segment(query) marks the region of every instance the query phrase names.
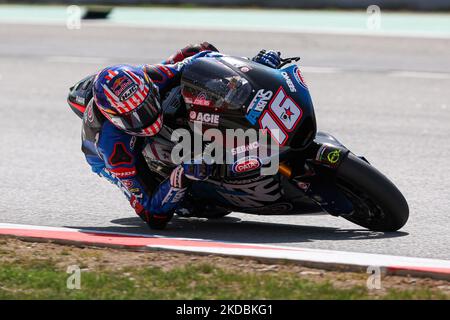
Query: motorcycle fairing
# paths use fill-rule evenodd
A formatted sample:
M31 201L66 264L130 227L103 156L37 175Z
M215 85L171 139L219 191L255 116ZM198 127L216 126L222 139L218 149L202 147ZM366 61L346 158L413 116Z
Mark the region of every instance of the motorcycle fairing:
M253 178L219 182L220 181L209 180L202 182L195 182L192 186L189 196L192 199L202 199L194 201L202 201L206 204L210 204L217 205L228 210L253 214L266 215L300 214L321 213L322 209L299 189L290 185L286 178L280 175L273 176L261 176Z
M295 83L294 69L289 67L281 70L273 69L246 59L225 56L223 57L207 57L197 59L185 68L181 80L182 92L188 113L207 112L213 114L218 114L220 118L217 125L218 129L237 129L241 128L266 129L277 129L283 135L283 139L276 139L281 145L280 149L294 149L298 150L306 148L312 141L316 132L316 125L313 105L308 90L298 84L294 93L291 91L286 81L284 73ZM251 109L254 98L262 90L267 95L270 91L272 100L249 122L247 116ZM294 108L294 103L301 110L300 115L294 112L294 116L300 119L295 125L287 128L282 124L286 122L284 109L288 110L290 105ZM275 109L281 111L276 113Z
M351 214L353 211L353 205L337 186L335 179L335 173L341 162L348 156L349 151L345 146L332 136L326 133L318 132L314 141L314 148L312 148L312 157L306 161L308 165L311 169L310 173L302 176L294 177L291 182L298 184L296 185L304 189L306 195L319 205L323 210L332 215L338 216Z
M206 181L193 183L190 198L213 204L217 204L229 210L251 213L264 214L278 212L264 209L273 206L286 209L285 214L295 214L319 212L325 211L334 215L349 214L353 209L351 204L335 185L333 174L348 151L344 146L331 136L317 132L312 102L307 87L296 79L296 67L292 66L279 70L269 68L245 59L230 57L200 58L187 66L183 74L181 87L187 111L216 113L220 115L219 129L228 129L251 128L251 124L245 117L249 104L259 90L269 90L275 93L281 90L297 102L303 113L301 123L290 134L289 146L280 148L281 154L289 154L290 149L306 153L315 174L307 177L299 177L289 180L279 174L251 181L250 177L245 176L233 181L233 176L226 174L232 180L219 182L211 179ZM295 93L291 90L286 77L290 79L295 88ZM238 95L237 88L241 88L242 92ZM315 137L314 143L308 135ZM263 111L268 112L268 104ZM252 127L258 129L258 125Z

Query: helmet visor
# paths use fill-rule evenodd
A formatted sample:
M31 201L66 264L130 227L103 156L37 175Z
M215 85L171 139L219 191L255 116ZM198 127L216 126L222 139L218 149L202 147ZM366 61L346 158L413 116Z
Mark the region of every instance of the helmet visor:
M119 114L113 114L105 111L100 108L105 116L110 119L110 121L120 129L130 134L146 136L157 134L161 127L162 121L160 104L155 98L153 94L149 93L143 102L138 107L127 113Z

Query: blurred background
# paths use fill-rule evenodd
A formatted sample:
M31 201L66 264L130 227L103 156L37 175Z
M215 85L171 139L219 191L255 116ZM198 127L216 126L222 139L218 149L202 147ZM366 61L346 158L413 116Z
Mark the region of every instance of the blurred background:
M244 6L280 8L322 9L357 9L366 8L371 5L377 5L386 9L413 10L450 10L450 3L445 0L430 0L426 1L422 0L357 0L191 0L187 1L179 0L81 0L77 1L63 0L1 0L0 3L23 3L27 4L34 3L41 3L55 4L59 3L74 4L96 4L119 5L190 5L211 6L215 7L220 6L231 6L240 7Z
M299 65L306 79L314 102L319 130L330 132L357 154L363 155L398 186L409 202L411 211L410 221L398 234L386 235L365 231L342 219L328 216L309 217L293 216L260 217L233 213L228 219L213 221L175 219L164 235L275 244L450 259L450 218L448 211L450 204L450 2L446 0L366 0L260 0L238 1L234 0L150 1L127 0L93 1L0 1L0 131L2 139L0 169L0 222L91 228L132 232L150 232L134 215L126 200L116 188L92 174L80 150L80 121L67 106L66 99L69 87L82 78L114 63L157 63L189 43L210 42L226 54L252 57L262 48L280 50L283 57L300 56Z

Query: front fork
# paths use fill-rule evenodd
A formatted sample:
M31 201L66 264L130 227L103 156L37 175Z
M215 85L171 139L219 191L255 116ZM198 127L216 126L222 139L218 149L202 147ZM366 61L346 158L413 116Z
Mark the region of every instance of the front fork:
M323 210L332 215L338 216L351 214L353 211L353 205L341 191L336 184L336 174L340 164L344 161L350 151L342 145L336 141L338 143L330 143L334 141L314 141L312 145L304 152L304 156L302 160L297 163L297 159L286 162L280 164L279 173L287 178L306 195L322 208Z

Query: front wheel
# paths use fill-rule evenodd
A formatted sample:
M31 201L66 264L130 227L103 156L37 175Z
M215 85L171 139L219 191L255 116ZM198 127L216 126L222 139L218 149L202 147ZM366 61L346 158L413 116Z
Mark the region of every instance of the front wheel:
M409 210L407 202L402 194L392 182L376 169L363 160L350 153L347 158L343 161L337 171L337 185L350 201L353 205L353 213L348 215L342 216L346 219L370 230L387 232L392 231L396 231L403 227L407 221L409 216Z

